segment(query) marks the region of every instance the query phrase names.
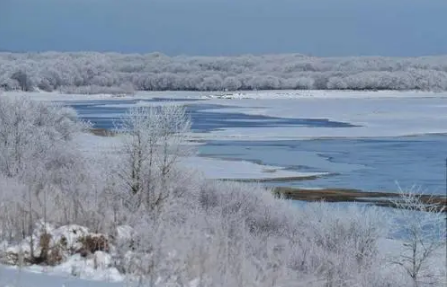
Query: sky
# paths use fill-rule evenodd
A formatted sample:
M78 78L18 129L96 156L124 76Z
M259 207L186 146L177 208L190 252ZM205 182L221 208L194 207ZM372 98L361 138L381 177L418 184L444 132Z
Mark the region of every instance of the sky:
M13 51L110 51L128 53L140 53L159 52L169 55L221 55L299 53L317 56L346 56L369 55L396 56L417 56L447 54L447 0L0 0L0 50Z

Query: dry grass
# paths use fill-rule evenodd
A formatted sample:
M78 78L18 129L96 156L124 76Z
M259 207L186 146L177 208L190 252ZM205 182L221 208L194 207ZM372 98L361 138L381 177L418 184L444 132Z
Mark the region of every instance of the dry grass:
M81 249L76 252L77 253L81 254L81 256L85 257L89 255L89 254L93 254L97 251L103 251L108 252L110 248L109 243L107 239L104 235L98 235L96 236L88 235L84 237L83 237L79 240L82 245Z
M299 200L311 202L317 201L336 202L366 202L381 206L395 207L391 200L394 199L399 198L400 194L398 193L382 192L369 192L353 189L334 188L318 189L319 190L300 188L280 187L276 187L273 191L276 196L288 199ZM439 210L443 209L447 212L447 199L445 196L423 195L420 198L421 202L428 204L432 204L437 205Z
M110 130L105 129L101 128L93 128L89 130L90 132L91 133L97 136L110 137L112 137L116 135L116 133Z

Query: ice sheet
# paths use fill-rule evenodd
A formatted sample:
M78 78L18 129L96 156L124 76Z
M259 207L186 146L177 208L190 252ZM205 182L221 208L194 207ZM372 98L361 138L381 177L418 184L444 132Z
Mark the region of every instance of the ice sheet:
M204 174L207 178L216 179L229 179L252 180L269 180L293 178L320 176L325 175L325 173L305 172L299 172L287 170L281 167L263 165L254 163L247 161L223 160L211 158L197 157L190 157L182 160L182 164L186 167L193 168Z
M228 106L228 108L222 109L208 110L217 113L237 112L252 115L261 115L286 118L325 119L357 125L360 127L336 128L283 127L239 128L224 129L206 134L195 135L199 138L209 139L266 140L276 140L345 137L387 137L437 133L447 133L447 98L441 94L437 97L429 97L424 94L420 97L408 96L368 98L366 92L364 97L325 97L306 98L300 97L289 99L253 99L228 100L212 99L211 103Z

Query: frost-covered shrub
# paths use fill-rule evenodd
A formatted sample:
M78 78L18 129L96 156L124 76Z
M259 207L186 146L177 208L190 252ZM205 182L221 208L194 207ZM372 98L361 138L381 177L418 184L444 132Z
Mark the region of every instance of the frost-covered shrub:
M212 212L218 210L224 216L231 216L238 215L241 219L245 221L247 228L253 232L266 233L279 233L282 231L286 214L281 210L282 202L276 200L271 192L260 185L252 184L244 184L229 182L223 182L209 181L200 187L200 203L205 210Z
M353 206L346 208L331 207L326 204L323 203L319 204L311 204L302 211L300 219L302 228L306 231L301 235L303 241L299 243L312 251L308 253L307 261L311 264L305 268L310 269L319 270L323 277L332 282L348 282L355 279L357 275L367 274L369 269L374 266L378 252L377 245L378 239L386 233L387 224L382 217L382 213L378 210L374 208L364 208Z

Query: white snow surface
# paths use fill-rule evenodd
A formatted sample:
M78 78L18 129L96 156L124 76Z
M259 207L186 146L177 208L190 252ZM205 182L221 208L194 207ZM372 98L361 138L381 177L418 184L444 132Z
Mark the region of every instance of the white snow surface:
M97 94L93 95L77 94L64 94L56 92L28 92L12 91L2 92L2 96L14 97L21 96L25 96L41 101L79 101L88 100L121 99L131 97L129 96L121 97L108 94Z
M111 261L111 255L103 252L97 251L94 255L95 259L91 258L87 259L83 258L78 254L72 256L66 261L59 265L53 267L47 266L40 266L36 265L24 267L20 270L29 273L45 274L55 276L59 276L66 279L70 278L72 279L79 279L95 281L112 282L121 282L125 280L124 275L120 274L116 268L110 267ZM3 269L18 272L20 268L13 266L4 266ZM3 283L1 269L0 269L0 286L3 287L1 283ZM95 266L95 261L96 263L96 269Z
M237 128L225 129L197 135L197 138L220 140L285 140L341 137L348 138L385 137L406 136L426 134L447 133L447 93L397 92L357 92L308 92L310 96L300 96L296 95L285 97L280 94L258 93L257 97L233 98L229 100L212 98L211 103L228 106L223 109L208 110L217 113L242 113L250 115L259 115L282 118L325 119L352 124L359 127L334 128L296 127Z
M325 173L300 172L287 170L282 167L264 165L253 163L248 161L230 160L224 160L202 157L190 157L182 160L182 164L186 167L195 169L204 174L206 178L217 179L229 179L252 180L266 179L267 180L304 177L325 175Z
M20 96L25 96L41 101L77 101L100 100L116 100L118 101L128 99L141 99L164 98L176 98L195 99L199 99L204 96L210 94L207 92L200 92L172 91L150 92L139 92L134 95L118 95L120 96L109 94L92 94L88 95L84 94L67 94L56 92L46 92L42 91L36 92L7 91L6 92L2 92L1 96L15 97Z
M206 177L212 179L233 179L248 180L284 178L293 178L325 175L325 173L300 172L288 170L282 167L272 166L253 163L248 161L230 160L225 160L214 158L195 156L180 159L180 164L189 169L193 169L202 174ZM119 137L103 137L85 133L81 133L76 137L76 141L82 150L93 157L101 157L101 152L112 153L120 142Z
M14 266L4 266L0 265L0 287L39 287L43 286L48 287L88 287L129 286L127 280L113 268L103 268L100 264L98 269L94 269L92 260L87 260L83 259L78 256L74 256L67 261L56 267L31 266L20 269ZM403 247L403 243L397 240L382 238L378 242L379 255L391 257L400 254ZM446 252L446 247L435 252L437 253L428 264L430 269L438 274L444 280L446 280L445 267L447 263ZM403 276L403 273L399 266L388 263L384 267L387 271L397 276ZM101 252L101 258L109 258L109 255ZM195 286L196 280L190 282L190 287ZM109 259L102 260L107 263Z
M57 271L40 270L36 267L20 269L16 267L4 266L0 266L0 287L74 287L98 287L121 286L125 286L124 282L108 282L104 280L100 281L96 280L86 280L64 273ZM98 275L101 271L95 270Z
M85 227L76 225L68 225L55 228L49 224L45 224L41 221L36 224L34 231L34 238L39 238L43 231L51 235L50 247L54 246L64 237L66 244L66 248L63 254L63 261L60 265L54 266L40 266L36 265L19 268L16 266L0 266L0 287L7 286L21 286L19 287L37 286L112 286L117 284L106 284L91 281L81 280L84 279L107 282L122 282L124 278L113 265L112 259L112 255L101 251L98 251L84 259L77 253L70 255L69 250L75 250L80 248L79 238L87 235L96 236ZM17 245L11 245L2 249L13 255L23 251L25 255L29 254L30 244L29 238L27 238ZM37 239L34 243L34 248L37 255L40 251L40 245ZM118 228L118 235L125 233L129 229L125 226Z
M228 93L220 92L213 93L206 95L201 95L201 98L206 99L263 99L287 99L310 98L389 98L438 97L447 97L447 92L408 91L394 91L390 90L378 91L366 91L344 90L278 90L264 91L251 91L229 92Z

